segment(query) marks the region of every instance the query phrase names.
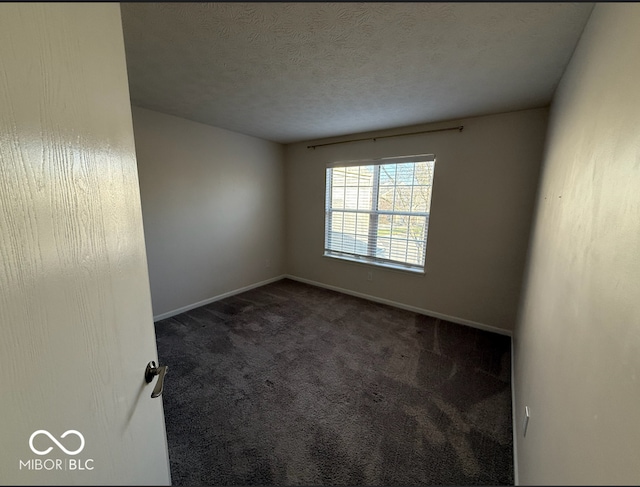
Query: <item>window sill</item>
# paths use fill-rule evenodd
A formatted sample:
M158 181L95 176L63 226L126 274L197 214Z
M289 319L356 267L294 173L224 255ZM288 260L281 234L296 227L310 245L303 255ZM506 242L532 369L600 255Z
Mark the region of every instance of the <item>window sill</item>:
M359 264L371 266L408 273L415 275L424 276L426 273L424 269L417 269L408 267L401 264L396 264L376 261L363 257L362 258L336 255L332 254L324 253L323 257Z

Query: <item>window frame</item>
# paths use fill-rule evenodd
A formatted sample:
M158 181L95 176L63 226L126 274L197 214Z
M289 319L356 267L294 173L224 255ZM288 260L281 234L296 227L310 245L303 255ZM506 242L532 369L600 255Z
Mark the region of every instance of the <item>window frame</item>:
M323 256L351 262L365 264L424 275L426 271L427 255L427 248L433 187L435 179L435 166L436 158L434 154L419 154L417 155L390 157L349 161L330 162L325 165L325 207ZM431 163L433 167L430 185L431 187L427 204L428 211L379 210L380 186L380 167L384 165L407 163L419 163L421 162ZM374 256L378 248L378 229L379 219L381 215L395 216L420 217L425 219L424 240L419 240L425 244L422 253L423 265L415 264ZM365 210L360 209L332 208L333 184L333 172L329 169L360 166L373 166L374 172L372 186L371 209ZM356 215L369 214L369 229L367 235L367 256L356 252L354 247L354 253L330 249L329 233L333 233L332 226L333 218L335 211L344 214L351 213ZM413 184L408 187L413 188L417 185ZM397 182L394 186L398 186Z

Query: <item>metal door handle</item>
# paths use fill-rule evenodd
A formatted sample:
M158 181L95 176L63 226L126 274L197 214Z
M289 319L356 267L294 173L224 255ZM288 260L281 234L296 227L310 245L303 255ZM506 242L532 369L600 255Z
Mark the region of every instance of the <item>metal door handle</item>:
M147 365L145 372L145 379L147 383L150 383L157 374L158 380L151 395L152 399L158 397L162 394L163 390L163 384L165 375L168 370L168 366L163 366L157 367L155 361L150 361Z

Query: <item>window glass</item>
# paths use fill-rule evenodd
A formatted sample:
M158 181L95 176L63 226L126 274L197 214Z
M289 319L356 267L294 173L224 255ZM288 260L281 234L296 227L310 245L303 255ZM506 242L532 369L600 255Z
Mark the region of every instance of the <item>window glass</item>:
M434 155L424 155L378 160L359 163L335 163L327 167L326 182L327 186L325 236L325 255L417 271L422 271L425 265L427 237L435 161Z

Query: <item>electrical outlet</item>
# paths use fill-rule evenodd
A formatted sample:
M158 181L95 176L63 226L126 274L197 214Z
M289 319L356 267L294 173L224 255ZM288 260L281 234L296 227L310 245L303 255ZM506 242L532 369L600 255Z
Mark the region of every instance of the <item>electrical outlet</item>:
M526 437L530 416L530 411L528 406L525 406L525 413L523 423L523 436Z
M367 279L368 281L372 281L373 279L373 271L368 271L367 275Z

